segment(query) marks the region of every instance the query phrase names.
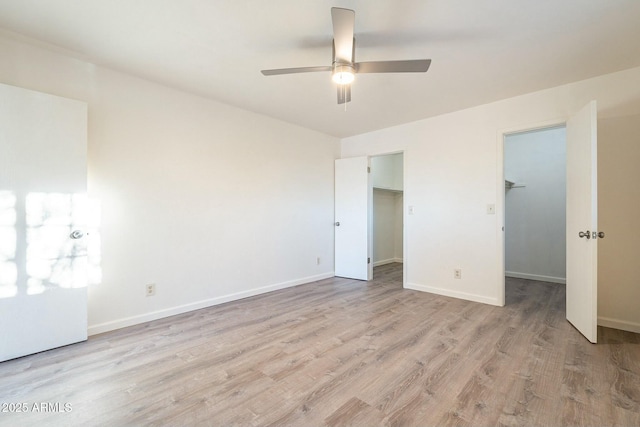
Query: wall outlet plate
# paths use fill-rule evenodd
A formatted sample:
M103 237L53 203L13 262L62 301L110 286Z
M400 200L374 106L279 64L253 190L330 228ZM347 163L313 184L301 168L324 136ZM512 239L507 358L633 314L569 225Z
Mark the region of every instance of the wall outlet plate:
M146 296L154 296L155 294L156 289L155 284L148 284L145 286L146 292Z

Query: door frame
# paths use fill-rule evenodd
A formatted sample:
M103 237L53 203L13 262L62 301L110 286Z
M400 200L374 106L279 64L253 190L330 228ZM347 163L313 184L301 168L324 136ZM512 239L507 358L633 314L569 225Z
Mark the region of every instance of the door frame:
M497 134L497 174L496 203L497 225L496 229L498 234L497 239L499 248L498 251L498 270L500 273L497 283L497 299L500 306L505 306L505 288L506 284L505 277L506 270L505 259L506 251L505 232L506 206L504 185L505 179L505 168L504 149L506 136L514 134L542 130L567 125L568 117L566 118L560 118L519 126L500 129Z

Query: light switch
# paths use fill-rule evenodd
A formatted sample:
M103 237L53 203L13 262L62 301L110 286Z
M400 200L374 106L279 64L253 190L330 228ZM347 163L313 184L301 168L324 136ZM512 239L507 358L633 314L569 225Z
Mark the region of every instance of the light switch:
M412 205L408 207L408 213L409 215L413 215L414 213L414 206Z
M487 204L487 214L491 214L489 215L495 214L495 204Z

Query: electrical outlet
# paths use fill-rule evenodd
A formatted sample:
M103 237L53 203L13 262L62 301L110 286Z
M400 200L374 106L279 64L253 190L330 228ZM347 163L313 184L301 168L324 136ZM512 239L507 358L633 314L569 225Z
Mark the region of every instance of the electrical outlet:
M461 279L462 274L462 270L460 269L454 269L454 278L457 279Z
M156 289L155 284L147 284L146 287L146 296L154 296L155 294Z

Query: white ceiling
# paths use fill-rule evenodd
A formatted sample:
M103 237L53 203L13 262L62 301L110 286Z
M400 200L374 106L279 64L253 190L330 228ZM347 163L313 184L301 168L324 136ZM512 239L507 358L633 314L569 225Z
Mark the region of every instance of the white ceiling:
M0 0L0 28L75 52L82 59L339 137L354 135L640 65L640 0L313 0ZM336 6L355 9L356 60L361 61L432 58L432 66L426 74L370 74L356 76L347 110L336 104L336 90L328 72L264 77L260 69L330 65L332 30L330 8Z

